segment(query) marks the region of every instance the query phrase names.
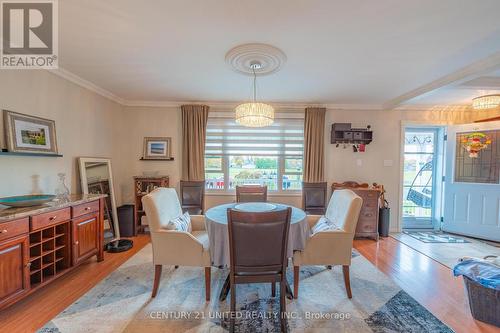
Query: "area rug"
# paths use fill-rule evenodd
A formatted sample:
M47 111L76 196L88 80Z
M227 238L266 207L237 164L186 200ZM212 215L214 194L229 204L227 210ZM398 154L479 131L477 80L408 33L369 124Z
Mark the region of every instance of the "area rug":
M441 232L433 231L402 231L406 234L425 243L470 243L466 239L449 234Z
M179 332L227 332L229 323L226 315L229 310L229 297L223 302L218 302L218 295L228 271L212 268L212 301L205 303L203 269L191 267L164 267L158 296L152 300L150 295L153 278L153 267L151 263L151 246L148 245L86 294L38 331L43 333L116 332L136 333ZM351 281L353 297L350 301L346 296L340 266L329 270L322 266L301 267L299 298L291 301L287 300L288 331L293 332L442 332L454 332L445 325L359 254L354 253L351 269ZM235 323L236 332L280 332L279 307L279 287L276 297L272 299L270 284L237 285L237 306L240 311ZM292 274L288 274L288 281L293 282Z
M414 237L404 232L402 233L391 233L390 236L419 252L452 269L462 257L473 257L482 258L489 255L495 255L500 256L500 248L488 244L482 241L474 239L469 237L461 236L460 237L467 241L464 243L428 243L421 241Z

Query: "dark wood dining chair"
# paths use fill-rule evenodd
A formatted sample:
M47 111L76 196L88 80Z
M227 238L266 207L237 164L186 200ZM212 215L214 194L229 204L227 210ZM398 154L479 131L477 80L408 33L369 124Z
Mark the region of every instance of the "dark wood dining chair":
M327 182L313 183L303 182L302 192L303 202L303 209L307 214L314 215L324 215L326 210L326 206L328 201L327 194Z
M251 213L228 209L228 224L230 255L230 277L231 299L230 303L231 319L231 331L234 331L234 316L236 309L236 284L271 283L273 287L277 281L280 285L280 314L282 331L286 331L286 325L284 313L286 312L286 302L285 298L286 286L287 248L292 209L289 207L285 210L267 212Z
M267 186L253 185L245 185L243 186L236 186L236 198L237 202L267 202Z
M181 203L183 212L189 212L190 215L203 215L204 211L205 181L182 181L181 179L180 185L181 199Z

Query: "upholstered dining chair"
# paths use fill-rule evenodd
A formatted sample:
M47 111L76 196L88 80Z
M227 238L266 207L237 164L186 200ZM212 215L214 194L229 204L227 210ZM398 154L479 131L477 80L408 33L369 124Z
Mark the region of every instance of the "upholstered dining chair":
M155 275L152 293L152 297L156 296L161 278L162 266L165 265L205 267L205 285L206 301L210 300L211 263L209 249L209 241L207 232L205 226L204 216L196 215L191 215L191 232L166 229L167 224L173 219L182 215L183 213L176 191L172 188L158 188L153 191L142 198L143 207L148 218L151 236L153 251L153 263L155 267Z
M253 185L244 185L242 186L236 186L236 202L267 202L267 186Z
M182 181L181 179L180 183L181 203L183 211L186 211L190 214L197 215L202 215L204 211L205 181Z
M235 313L236 303L236 285L252 283L272 283L272 287L277 281L280 285L280 311L282 322L282 328L286 328L283 314L286 310L286 278L287 256L288 236L290 225L292 208L288 207L287 209L278 211L252 213L228 209L228 224L230 255L230 284L231 296L230 307L231 313ZM231 327L234 327L234 317L231 321Z
M352 294L350 284L349 270L351 262L353 241L355 230L362 204L362 199L349 189L335 191L330 199L325 216L334 225L326 230L315 232L308 240L304 250L300 251L295 251L293 256L294 274L294 296L298 299L299 277L300 266L309 265L342 265L345 287L348 298L352 298ZM316 215L308 215L308 222L312 230L322 216Z
M327 198L327 182L312 183L308 182L303 182L302 187L302 193L303 209L307 214L316 215L323 215L325 212L328 199Z

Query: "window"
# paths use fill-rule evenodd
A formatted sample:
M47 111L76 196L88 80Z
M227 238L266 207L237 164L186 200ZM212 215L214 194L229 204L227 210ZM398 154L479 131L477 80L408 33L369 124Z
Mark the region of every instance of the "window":
M270 192L287 192L300 190L302 186L303 146L303 135L304 118L303 113L285 112L276 112L274 125L261 128L244 127L235 123L233 112L210 112L207 127L207 131L205 155L205 174L207 190L222 191L233 191L237 185L248 185L252 184L267 185Z
M437 134L438 130L434 128L408 128L405 130L404 159L404 173L403 196L403 220L405 228L431 228L434 203L435 183L436 159Z

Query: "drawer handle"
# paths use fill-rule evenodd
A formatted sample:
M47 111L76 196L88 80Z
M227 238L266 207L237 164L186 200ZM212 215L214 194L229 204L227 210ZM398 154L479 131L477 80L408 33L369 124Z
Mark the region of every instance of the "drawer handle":
M1 230L0 233L6 233L9 231L5 229L3 230Z
M91 207L86 207L85 209L86 211L91 210Z
M75 245L78 245L79 243L79 241L75 241Z
M58 218L56 217L58 216L53 216L48 219L51 221L52 221Z

